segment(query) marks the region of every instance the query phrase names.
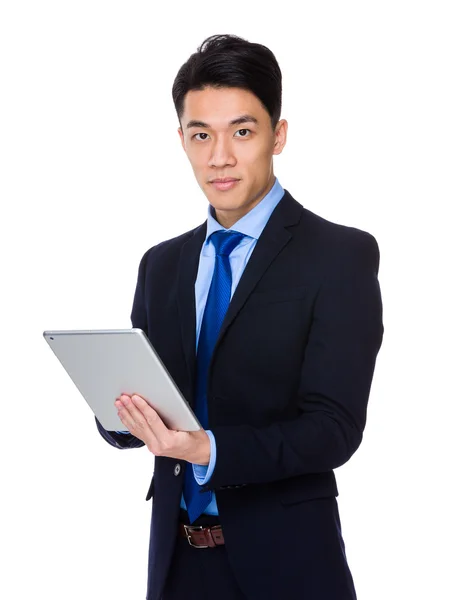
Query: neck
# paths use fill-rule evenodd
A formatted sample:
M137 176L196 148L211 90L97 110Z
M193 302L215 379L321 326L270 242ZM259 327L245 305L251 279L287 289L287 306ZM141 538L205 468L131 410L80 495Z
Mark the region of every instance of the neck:
M221 225L227 229L231 228L234 224L253 209L267 194L273 187L275 180L274 174L272 174L268 183L261 192L247 207L243 207L234 211L218 211L212 206L212 213L214 217Z

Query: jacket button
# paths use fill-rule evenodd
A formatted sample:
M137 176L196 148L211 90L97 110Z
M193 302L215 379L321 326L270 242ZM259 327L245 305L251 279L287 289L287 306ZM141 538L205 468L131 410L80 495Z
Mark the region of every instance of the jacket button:
M177 464L176 465L174 469L174 475L177 476L179 475L181 471L181 467L179 463Z

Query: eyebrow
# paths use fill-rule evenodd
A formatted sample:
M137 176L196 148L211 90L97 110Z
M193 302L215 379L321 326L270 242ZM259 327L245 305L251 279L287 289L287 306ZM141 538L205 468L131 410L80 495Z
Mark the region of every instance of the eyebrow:
M245 123L250 122L258 125L258 120L250 114L246 114L238 117L234 119L229 122L228 127ZM194 127L211 128L211 125L199 120L191 120L186 124L186 129Z

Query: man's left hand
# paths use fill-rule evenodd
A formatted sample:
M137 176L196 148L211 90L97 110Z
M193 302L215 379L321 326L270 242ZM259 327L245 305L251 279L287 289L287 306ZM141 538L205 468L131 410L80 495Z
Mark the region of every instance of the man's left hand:
M144 442L150 451L156 456L162 456L180 459L199 465L208 465L210 460L210 440L205 430L190 432L171 430L167 428L158 414L143 398L137 395L130 396L122 394L115 402L119 417L126 428L132 434Z

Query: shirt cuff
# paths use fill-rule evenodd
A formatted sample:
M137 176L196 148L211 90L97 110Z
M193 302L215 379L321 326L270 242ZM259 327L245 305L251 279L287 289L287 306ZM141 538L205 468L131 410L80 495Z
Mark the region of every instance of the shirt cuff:
M216 461L216 443L215 438L211 430L205 430L209 438L211 446L211 453L210 458L209 465L202 465L192 464L194 476L198 484L201 485L207 484L212 476L215 467Z

